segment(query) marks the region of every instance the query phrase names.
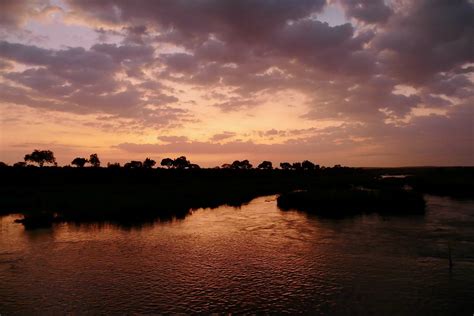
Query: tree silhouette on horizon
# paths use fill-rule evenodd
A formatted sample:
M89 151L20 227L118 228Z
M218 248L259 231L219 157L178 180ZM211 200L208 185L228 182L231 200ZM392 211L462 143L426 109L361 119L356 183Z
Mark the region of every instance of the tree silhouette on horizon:
M101 162L100 161L98 156L95 152L94 154L91 154L89 159L89 163L90 163L92 167L100 167Z
M273 167L272 162L268 161L264 161L258 165L257 169L269 170L273 169Z
M304 170L310 170L319 169L319 165L316 165L312 162L308 160L304 160L301 165Z
M144 161L142 165L143 165L144 168L152 168L156 165L156 161L147 157Z
M143 167L143 163L140 161L133 161L133 160L129 162L124 164L124 168L129 169L136 169L141 168Z
M174 163L173 159L169 158L164 158L163 160L162 158L161 164L160 162L161 166L166 167L169 169L173 167L173 161Z
M231 164L231 168L234 169L252 169L253 165L248 161L250 160L246 160L238 161L240 160L236 160Z
M75 165L79 168L81 168L85 166L85 164L89 161L85 158L79 157L77 157L70 163L73 165Z
M178 169L184 169L189 168L189 167L191 164L189 160L184 156L181 156L177 158L173 161L173 166Z
M36 150L36 149L30 154L26 154L24 157L25 162L30 162L38 164L41 167L43 167L45 163L49 163L53 164L57 166L56 160L54 156L54 153L50 150Z
M12 167L17 167L34 166L26 164L29 162L36 164L41 167L46 163L50 163L57 167L57 163L54 154L51 150L39 150L35 149L31 154L26 154L24 157L25 162L17 162ZM201 169L200 165L192 163L184 156L180 156L174 159L168 158L162 158L160 165L169 169ZM282 170L303 170L307 171L324 169L329 167L321 166L305 159L303 162L281 162L279 165ZM97 153L90 155L89 159L82 157L77 157L72 160L71 165L74 165L78 168L82 168L88 163L93 167L101 167L101 162ZM243 160L235 160L230 164L226 162L216 169L250 170L254 167L247 159ZM157 162L147 156L144 161L131 161L123 165L123 168L140 168L151 169L156 166ZM264 160L255 168L261 170L273 170L273 162ZM122 168L120 163L113 163L107 162L107 168ZM339 164L335 164L331 169L343 169L349 167L344 167ZM6 163L3 167L9 167ZM69 164L63 167L71 167Z

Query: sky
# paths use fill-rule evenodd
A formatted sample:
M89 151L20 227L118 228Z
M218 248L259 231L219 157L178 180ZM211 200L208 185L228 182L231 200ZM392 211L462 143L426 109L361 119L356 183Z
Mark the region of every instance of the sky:
M24 155L36 149L53 150L60 165L68 164L75 158L97 153L104 163L186 156L194 163L209 167L244 159L256 164L267 159L274 163L310 160L321 165L384 166L474 165L474 2L470 0L242 0L238 1L224 0L58 0L52 1L0 0L0 160L9 164L23 160Z

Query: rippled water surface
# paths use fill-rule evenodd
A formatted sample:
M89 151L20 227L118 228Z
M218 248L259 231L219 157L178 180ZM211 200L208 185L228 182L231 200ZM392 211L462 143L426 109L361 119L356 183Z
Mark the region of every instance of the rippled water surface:
M109 225L83 225L61 224L47 230L25 231L21 225L13 223L15 216L0 217L0 314L47 312L52 313L76 312L80 313L233 312L269 312L351 314L472 314L474 310L474 203L428 196L428 213L420 217L382 217L375 215L336 220L313 217L297 212L282 212L276 206L275 197L262 197L240 208L224 206L216 209L200 209L184 219L136 228L126 228ZM454 265L450 273L447 257L450 244Z

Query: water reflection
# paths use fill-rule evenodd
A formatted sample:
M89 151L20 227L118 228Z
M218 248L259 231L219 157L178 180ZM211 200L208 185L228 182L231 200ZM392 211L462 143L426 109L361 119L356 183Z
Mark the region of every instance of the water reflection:
M449 313L472 312L474 292L474 215L472 202L461 202L443 198L428 197L428 211L425 217L401 217L360 216L338 220L323 219L297 212L282 212L276 206L275 197L263 197L239 208L225 206L214 209L195 210L183 220L173 220L124 229L113 224L57 224L48 230L26 231L18 224L13 224L14 216L0 218L0 313L63 313L67 312L92 313L145 313L168 312L186 313L233 312L263 312L362 313ZM450 275L448 266L447 251L448 241L452 245L455 267Z

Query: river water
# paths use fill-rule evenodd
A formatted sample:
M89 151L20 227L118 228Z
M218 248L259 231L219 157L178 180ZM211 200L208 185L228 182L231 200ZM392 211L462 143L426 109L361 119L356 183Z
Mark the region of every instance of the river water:
M277 208L274 196L258 198L240 208L224 206L214 209L198 209L184 219L158 223L141 227L123 228L111 224L93 225L58 224L51 229L27 231L19 224L12 223L17 216L0 217L0 314L65 313L145 313L272 312L334 314L457 314L473 315L474 311L474 201L454 201L448 198L427 196L427 215L414 217L383 217L371 215L342 219L324 219L293 211L284 212ZM450 246L454 265L450 272L448 256Z

